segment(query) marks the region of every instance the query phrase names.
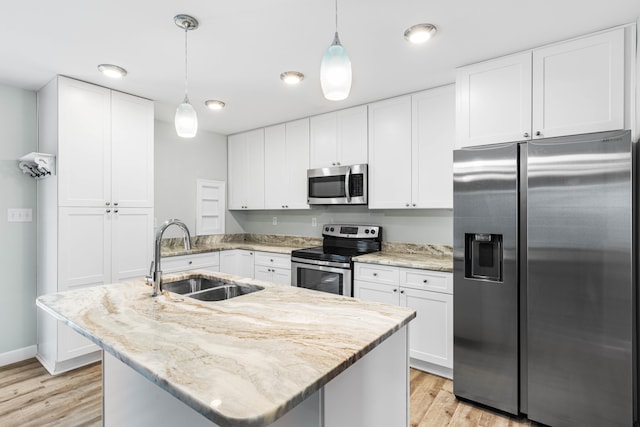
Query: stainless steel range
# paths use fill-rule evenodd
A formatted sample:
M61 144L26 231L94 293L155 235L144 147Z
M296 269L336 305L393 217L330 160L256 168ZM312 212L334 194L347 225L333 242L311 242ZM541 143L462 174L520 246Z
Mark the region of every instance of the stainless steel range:
M353 297L353 257L381 250L382 234L382 227L378 226L362 225L328 224L323 226L323 245L321 246L292 251L292 285L300 287Z

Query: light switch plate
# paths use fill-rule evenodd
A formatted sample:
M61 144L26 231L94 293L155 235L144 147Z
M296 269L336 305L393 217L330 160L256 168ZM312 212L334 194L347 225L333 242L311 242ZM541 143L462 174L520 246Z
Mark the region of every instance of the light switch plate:
M32 213L32 209L28 208L29 209L21 209L9 208L8 211L8 222L32 222L33 220Z

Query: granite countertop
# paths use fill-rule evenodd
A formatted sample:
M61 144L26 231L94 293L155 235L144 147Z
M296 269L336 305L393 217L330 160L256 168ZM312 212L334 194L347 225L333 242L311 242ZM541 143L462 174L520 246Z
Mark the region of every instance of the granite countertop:
M141 374L214 422L227 426L263 427L270 424L350 366L415 317L415 311L407 308L363 301L331 294L200 270L195 272L201 277L220 278L226 281L264 286L263 290L224 301L204 302L186 297L181 301L174 300L178 294L166 293L155 298L150 297L150 288L141 279L42 296L37 299L37 305L91 340ZM188 276L182 273L164 275L167 282Z
M233 235L226 235L200 236L191 239L192 249L188 251L184 249L182 238L177 238L163 239L162 252L162 256L166 257L202 253L238 249L269 252L274 253L288 254L297 249L322 245L322 238L318 238L291 236L248 234Z
M424 269L436 271L453 272L453 264L452 247L445 245L430 245L391 243L383 243L382 251L359 256L354 258L354 261L366 263L388 265L411 268Z

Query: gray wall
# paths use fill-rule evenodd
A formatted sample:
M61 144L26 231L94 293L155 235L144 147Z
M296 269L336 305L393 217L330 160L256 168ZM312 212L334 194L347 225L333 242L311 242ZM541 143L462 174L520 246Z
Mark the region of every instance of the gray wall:
M379 225L383 226L383 241L395 242L443 244L452 244L453 232L452 210L369 210L365 207L359 206L320 206L309 210L293 211L234 211L230 213L235 218L245 232L252 233L321 237L321 225L327 223L349 223ZM315 216L318 225L312 228L312 220ZM277 217L277 225L273 225L273 217Z
M189 139L178 137L173 124L155 120L155 189L154 200L156 224L160 224L170 218L178 218L185 222L191 232L195 234L196 214L196 182L198 178L223 181L227 180L227 140L226 136L207 131L199 130L196 137ZM241 233L242 229L228 213L225 219L227 233ZM165 237L175 237L180 235L179 230L172 227L165 232Z
M0 335L0 354L31 346L36 344L36 311L35 307L36 287L36 184L34 179L23 174L18 167L17 159L22 156L37 149L37 113L35 92L2 85L0 85L0 248L0 324L2 328ZM29 223L9 223L7 217L8 208L32 208L34 221Z

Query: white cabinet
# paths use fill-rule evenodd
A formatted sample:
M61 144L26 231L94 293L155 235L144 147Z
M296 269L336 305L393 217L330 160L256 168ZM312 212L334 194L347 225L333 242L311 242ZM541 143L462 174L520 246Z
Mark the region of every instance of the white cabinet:
M456 76L457 98L457 146L461 147L619 129L624 128L625 36L623 27L614 30L600 33L501 58L459 68Z
M57 156L57 174L38 183L38 295L121 281L146 275L153 255L153 105L151 101L63 77L57 77L38 92L39 149ZM51 373L59 373L100 359L98 348L89 341L42 311L38 310L38 342L37 357Z
M264 128L228 136L228 184L229 188L228 197L228 205L230 210L249 209L264 209L265 203L264 172Z
M310 168L315 168L368 163L368 128L367 105L351 108L315 116L310 118Z
M220 271L220 252L207 252L209 253L193 254L167 257L163 257L161 261L161 268L164 273L171 273L199 269L214 272Z
M455 89L453 84L413 94L369 104L369 209L417 208L431 208L452 209L453 197L452 179L453 171L453 151L455 139Z
M243 277L254 278L254 251L235 249L233 250L227 250L220 253L220 272L231 274Z
M309 118L264 128L265 160L264 173L265 209L308 209L306 184L307 180L307 170L309 166Z
M57 157L59 188L58 206L94 206L153 207L153 169L154 165L153 142L153 105L151 101L71 79L58 77L58 135L48 137L58 138Z
M362 263L355 262L354 267L354 297L394 305L400 305L415 309L417 313L416 319L410 323L410 354L412 366L451 378L453 365L453 281L451 273Z
M255 272L254 277L257 279L263 280L274 283L286 285L291 285L291 256L288 254L282 254L263 252L255 252L254 264L255 266Z

